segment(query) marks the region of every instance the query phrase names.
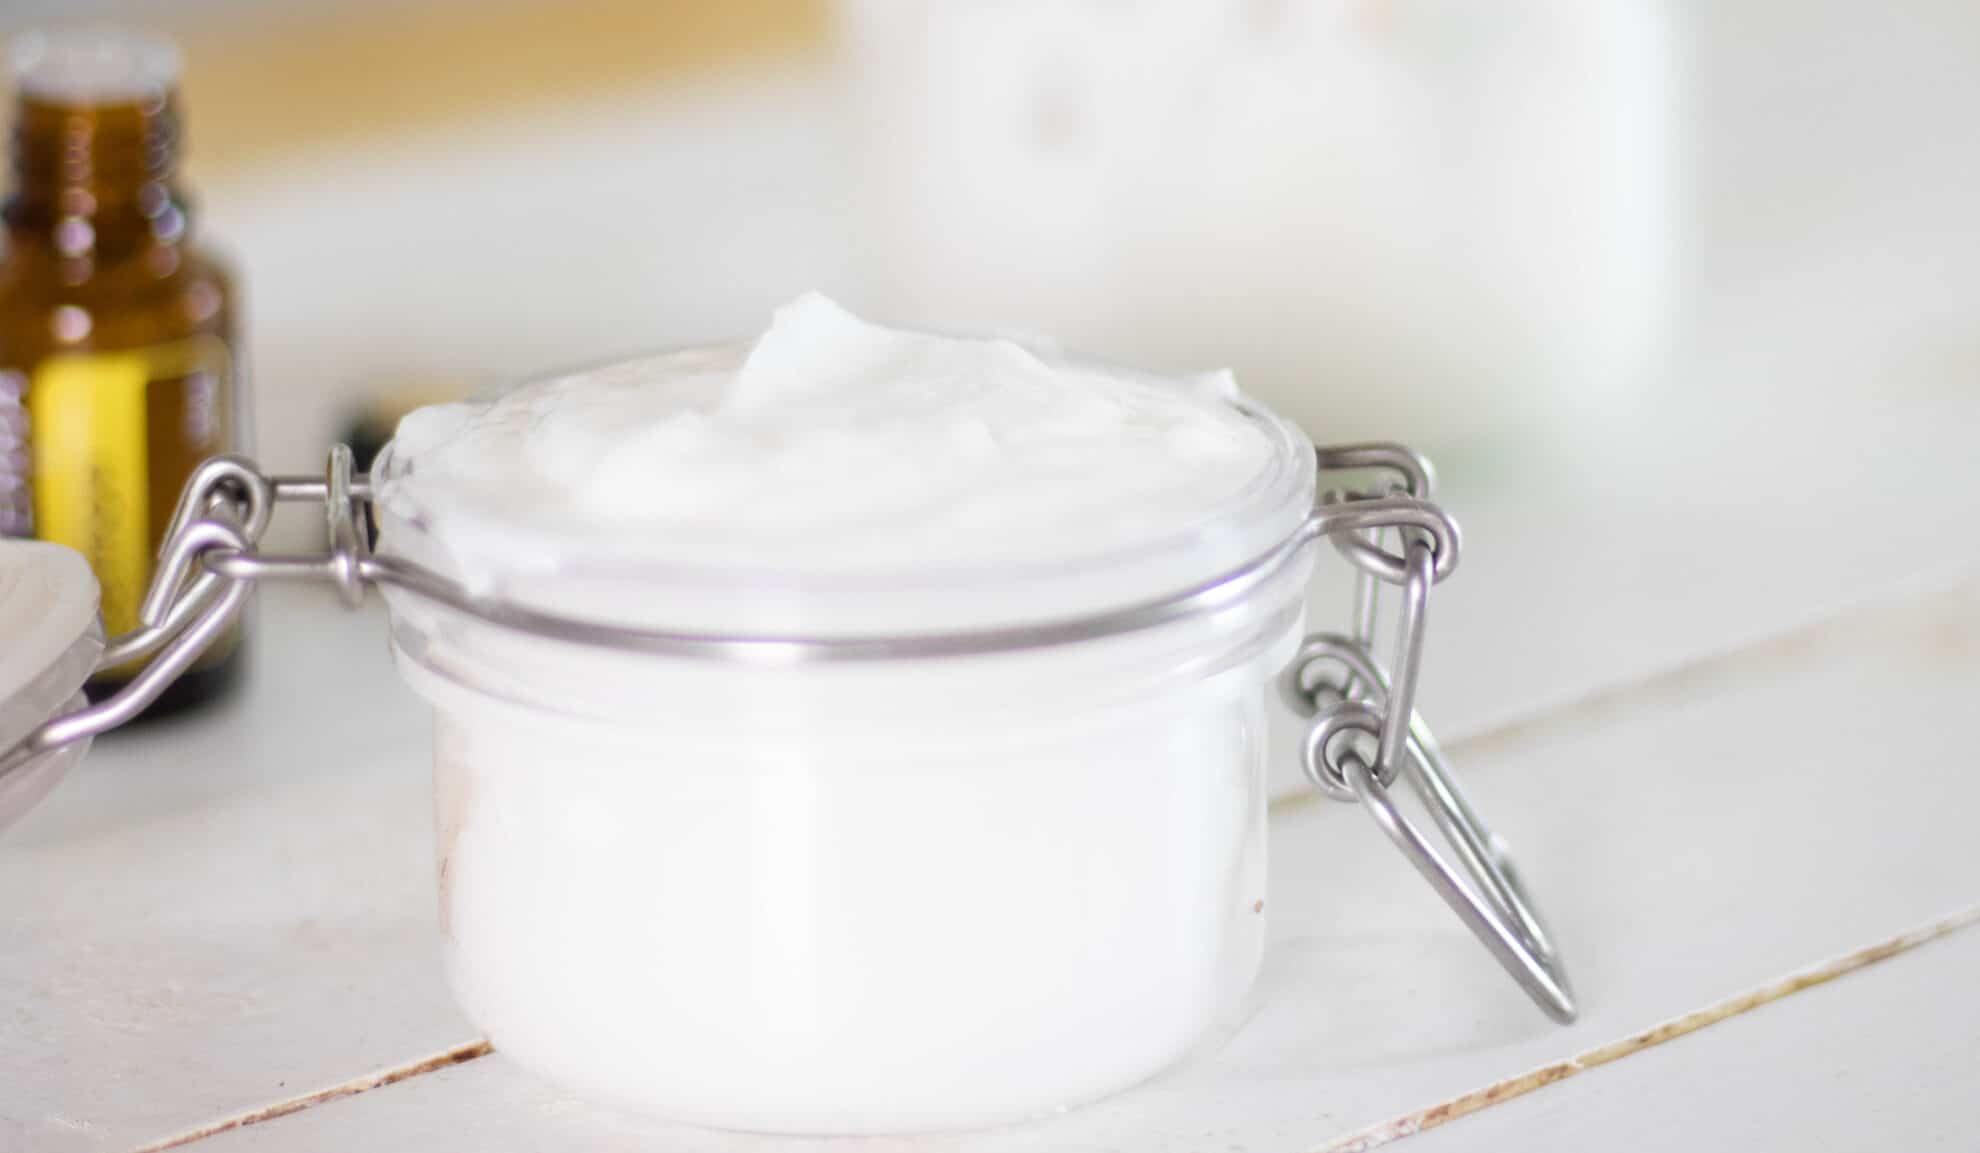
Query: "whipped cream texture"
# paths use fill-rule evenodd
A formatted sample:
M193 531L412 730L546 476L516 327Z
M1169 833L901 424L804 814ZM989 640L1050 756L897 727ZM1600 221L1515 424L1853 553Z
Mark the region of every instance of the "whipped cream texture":
M750 343L697 348L525 385L494 400L423 408L401 422L381 498L418 509L442 545L466 558L503 545L506 530L533 525L564 547L695 566L772 568L797 574L1060 562L1138 547L1213 520L1265 479L1283 451L1262 422L1239 408L1229 374L1180 381L1049 359L1007 340L958 338L894 330L864 322L813 294L779 309L768 331Z

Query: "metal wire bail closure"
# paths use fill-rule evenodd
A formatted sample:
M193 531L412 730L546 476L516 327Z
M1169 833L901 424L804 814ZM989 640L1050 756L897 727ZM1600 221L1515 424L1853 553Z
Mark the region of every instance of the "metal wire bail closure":
M36 757L99 735L136 717L200 656L241 612L257 579L296 577L333 583L346 606L359 604L366 582L363 567L371 556L362 511L370 492L364 478L354 473L350 449L339 444L330 451L324 479L267 476L245 457L219 456L200 463L187 481L162 544L153 578L139 609L139 627L107 641L96 667L100 670L138 661L148 662L112 695L92 704L79 704L39 726L12 749L0 749L0 778L18 771ZM324 506L328 550L326 555L289 557L259 554L258 545L280 502L309 502Z
M222 633L259 579L295 579L331 584L347 607L358 605L368 584L389 585L498 627L565 642L720 661L781 664L962 657L1092 641L1216 611L1270 579L1313 541L1326 537L1358 570L1352 633L1309 635L1280 681L1289 704L1313 722L1302 750L1307 775L1328 797L1357 801L1539 1006L1558 1022L1573 1021L1576 1008L1561 963L1504 848L1460 792L1438 747L1413 709L1429 590L1455 570L1461 541L1456 524L1429 499L1433 478L1427 461L1399 444L1364 444L1316 449L1320 472L1385 473L1387 483L1373 491L1324 491L1300 532L1244 566L1168 596L1074 619L930 636L791 637L628 628L571 619L482 598L448 578L397 557L373 555L365 512L373 491L344 446L333 447L321 478L268 476L242 457L217 457L198 466L181 497L135 629L106 643L99 668L151 658L115 695L48 720L12 749L0 749L0 778L20 769L34 757L99 734L137 715ZM316 504L324 515L325 552L299 555L264 554L258 547L278 503ZM1455 869L1391 801L1387 791L1400 776L1420 796L1459 864ZM1393 675L1372 654L1382 584L1403 589Z
M1318 633L1308 636L1281 680L1287 702L1312 722L1301 751L1307 778L1329 798L1358 802L1415 868L1539 1007L1557 1023L1572 1023L1578 1011L1561 961L1500 839L1492 834L1458 787L1440 750L1414 709L1429 590L1455 562L1438 551L1457 539L1456 529L1428 499L1432 478L1428 463L1400 445L1361 445L1317 450L1322 471L1381 470L1392 475L1389 487L1371 492L1325 492L1316 519L1331 509L1393 507L1399 500L1432 511L1449 531L1433 533L1419 517L1347 520L1326 534L1358 571L1352 634ZM1402 586L1393 677L1373 656L1379 589L1383 582ZM1395 804L1387 792L1400 774L1426 807L1458 865L1455 869ZM1399 553L1382 547L1385 531L1400 540Z

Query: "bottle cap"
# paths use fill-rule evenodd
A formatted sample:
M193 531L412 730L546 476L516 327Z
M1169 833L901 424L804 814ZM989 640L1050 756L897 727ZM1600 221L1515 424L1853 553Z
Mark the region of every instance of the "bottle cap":
M8 59L16 85L23 95L62 104L140 103L164 98L177 84L182 68L177 47L163 37L127 29L104 27L83 27L26 32L8 44Z

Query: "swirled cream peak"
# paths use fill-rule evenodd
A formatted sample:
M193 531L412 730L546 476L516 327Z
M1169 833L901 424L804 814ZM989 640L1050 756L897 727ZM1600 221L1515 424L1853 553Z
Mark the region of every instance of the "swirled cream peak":
M870 325L814 294L779 309L768 331L751 343L688 350L526 385L494 400L421 409L400 424L382 499L406 502L456 554L497 546L501 524L551 527L562 542L686 565L771 567L796 573L1052 562L1134 547L1202 523L1258 484L1281 451L1264 429L1237 407L1229 375L1181 381L1057 361L1005 340L940 336Z

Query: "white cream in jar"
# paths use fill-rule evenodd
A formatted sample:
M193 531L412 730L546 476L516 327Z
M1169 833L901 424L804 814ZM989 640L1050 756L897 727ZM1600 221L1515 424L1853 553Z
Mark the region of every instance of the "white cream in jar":
M510 632L392 588L393 637L405 677L434 704L442 916L453 983L465 1010L509 1056L575 1088L689 1121L765 1131L852 1133L957 1128L1035 1115L1122 1089L1177 1061L1227 1017L1249 984L1264 940L1264 690L1297 641L1307 562L1299 558L1222 607L1118 636L983 655L819 664L709 661L623 651ZM414 413L374 473L382 550L439 570L489 600L602 625L801 637L925 637L1062 622L1163 598L1240 568L1292 538L1313 507L1313 453L1300 432L1238 396L1227 378L1175 381L1043 357L1011 343L882 330L812 296L785 308L757 341L670 354L527 385L493 401Z

